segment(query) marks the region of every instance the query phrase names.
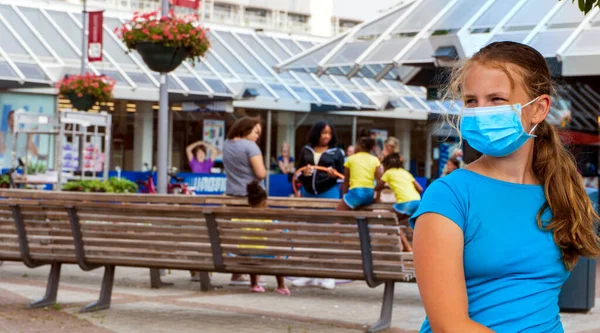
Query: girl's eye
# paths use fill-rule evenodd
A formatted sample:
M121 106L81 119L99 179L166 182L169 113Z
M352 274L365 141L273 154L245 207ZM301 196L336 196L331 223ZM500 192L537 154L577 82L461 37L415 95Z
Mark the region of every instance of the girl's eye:
M499 97L494 97L492 101L495 102L507 102L507 100L503 98Z
M475 104L478 102L474 99L468 99L464 101L465 105L474 104Z

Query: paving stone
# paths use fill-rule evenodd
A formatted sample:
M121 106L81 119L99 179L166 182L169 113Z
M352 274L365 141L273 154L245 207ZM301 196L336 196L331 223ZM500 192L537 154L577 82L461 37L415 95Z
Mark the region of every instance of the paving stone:
M293 333L316 332L328 333L332 332L349 333L362 332L356 329L342 329L331 326L263 317L251 315L204 309L194 309L180 306L168 305L152 302L138 302L134 303L114 305L110 310L95 314L76 314L77 317L88 320L96 325L118 333L161 333L165 332L190 333L196 333L200 331L204 333L217 333L230 332L253 333L288 332ZM150 318L153 323L149 325Z

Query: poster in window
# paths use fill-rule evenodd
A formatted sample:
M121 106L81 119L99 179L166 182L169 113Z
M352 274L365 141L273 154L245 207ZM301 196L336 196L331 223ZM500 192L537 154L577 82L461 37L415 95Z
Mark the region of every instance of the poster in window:
M214 146L218 152L218 156L208 156L214 161L222 161L222 156L223 146L225 138L225 121L221 120L217 120L205 119L203 122L203 141Z

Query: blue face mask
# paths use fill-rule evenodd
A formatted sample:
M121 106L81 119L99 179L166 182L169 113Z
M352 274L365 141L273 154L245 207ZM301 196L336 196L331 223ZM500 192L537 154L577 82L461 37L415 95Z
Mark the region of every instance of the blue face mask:
M462 136L469 144L474 149L486 155L494 157L503 157L511 154L516 151L524 145L526 141L536 136L531 134L537 125L533 127L528 134L524 131L521 119L521 112L523 108L529 105L537 100L537 98L522 106L520 104L473 108L464 108L460 126L460 131Z

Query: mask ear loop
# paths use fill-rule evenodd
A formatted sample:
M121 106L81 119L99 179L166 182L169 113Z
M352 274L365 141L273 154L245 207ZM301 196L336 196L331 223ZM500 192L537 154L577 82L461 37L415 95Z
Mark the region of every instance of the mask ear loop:
M539 96L537 97L531 101L521 107L523 108L530 105L539 99ZM538 125L539 124L535 124L529 132L528 134L533 136L535 137L537 136L532 134Z
M523 108L530 105L539 99L539 96L537 97L524 105L521 107Z
M528 134L533 136L536 137L537 137L536 135L532 134L538 125L537 123L536 125L534 125Z

